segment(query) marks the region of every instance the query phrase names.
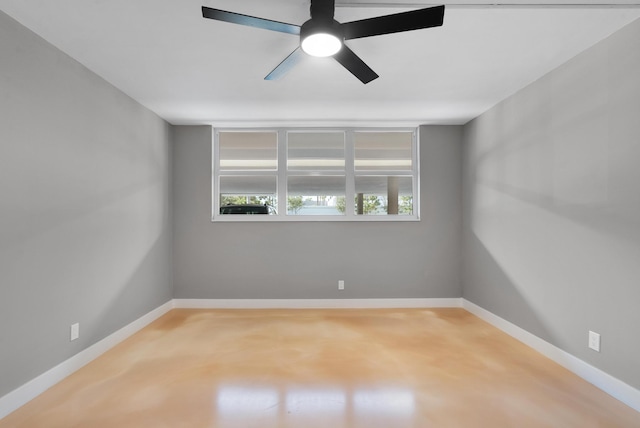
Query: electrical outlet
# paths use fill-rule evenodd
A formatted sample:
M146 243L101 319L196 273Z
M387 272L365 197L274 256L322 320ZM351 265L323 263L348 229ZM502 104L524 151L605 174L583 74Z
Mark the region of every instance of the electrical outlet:
M80 332L79 331L79 323L74 323L76 324L72 324L70 330L70 340L72 341L78 339L79 337Z
M589 348L595 351L600 352L600 334L593 332L594 331L589 331L589 335L588 344Z
M338 283L338 290L344 290L345 288L344 280L339 280Z

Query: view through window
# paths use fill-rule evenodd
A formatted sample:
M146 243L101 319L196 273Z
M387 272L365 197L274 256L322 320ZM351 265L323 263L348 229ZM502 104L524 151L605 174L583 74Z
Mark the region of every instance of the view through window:
M418 148L416 131L412 129L376 130L363 129L353 130L312 130L290 129L264 130L233 130L216 130L213 145L213 220L256 221L291 220L418 220Z

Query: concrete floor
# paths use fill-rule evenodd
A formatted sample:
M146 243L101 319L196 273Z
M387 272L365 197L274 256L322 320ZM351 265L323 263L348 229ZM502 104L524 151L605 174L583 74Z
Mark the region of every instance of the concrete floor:
M379 309L373 310L173 310L1 421L0 427L89 427L94 428L157 427L321 427L325 428L344 427L519 427L640 427L640 414L463 309Z

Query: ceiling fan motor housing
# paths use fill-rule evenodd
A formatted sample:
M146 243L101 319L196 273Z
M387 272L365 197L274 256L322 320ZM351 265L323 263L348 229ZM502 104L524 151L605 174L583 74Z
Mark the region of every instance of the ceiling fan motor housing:
M344 41L344 32L340 23L332 19L330 20L321 20L312 18L303 24L300 29L300 40L302 48L305 52L309 53L303 44L308 37L321 34L333 36L339 42L340 48ZM325 56L331 56L330 54Z

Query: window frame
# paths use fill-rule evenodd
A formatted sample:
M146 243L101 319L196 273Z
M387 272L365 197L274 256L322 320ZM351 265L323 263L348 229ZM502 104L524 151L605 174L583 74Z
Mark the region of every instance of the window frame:
M211 222L248 222L332 221L379 222L391 221L393 222L420 221L420 159L419 128L396 127L388 128L342 128L338 127L322 128L214 128L212 141L211 188ZM292 215L287 213L287 176L333 176L340 175L341 171L289 170L287 166L288 144L287 136L288 132L343 132L345 137L345 167L344 174L346 182L345 193L345 215ZM404 214L358 215L355 211L355 176L411 176L413 197L413 213L409 215ZM276 176L277 215L220 215L220 176L235 176ZM219 135L226 132L272 132L277 134L277 170L227 170L221 171L217 162L219 158ZM383 133L411 132L412 169L403 170L355 170L355 149L354 134L360 132Z

